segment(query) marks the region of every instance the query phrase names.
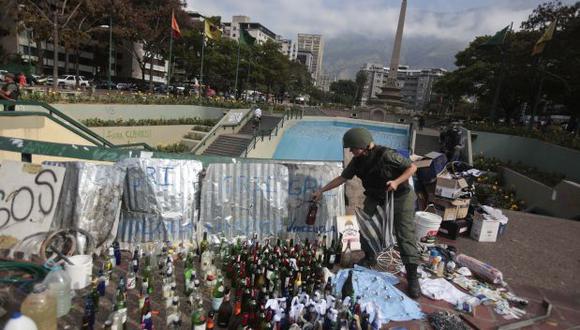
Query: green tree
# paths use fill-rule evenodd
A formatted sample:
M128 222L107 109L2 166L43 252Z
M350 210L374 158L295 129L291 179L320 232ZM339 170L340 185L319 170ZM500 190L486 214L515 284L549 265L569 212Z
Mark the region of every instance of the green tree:
M343 104L348 106L352 106L355 102L358 92L358 85L355 81L349 80L337 80L339 81L332 82L330 86L330 91L333 95L332 100L334 103L338 103Z
M500 114L508 118L516 118L525 103L532 105L540 78L543 77L543 92L549 100L565 104L569 110L578 109L578 86L573 76L578 76L580 64L577 60L579 56L578 22L580 3L567 7L558 2L550 2L539 6L522 25L522 30L508 35L504 44L498 47L481 47L491 36L476 37L467 48L457 54L455 62L457 69L447 74L435 84L434 91L444 98L444 106L453 109L464 97L475 97L478 103L478 107L486 115L491 107L499 76L503 72L503 84L499 96L499 106ZM538 60L530 55L535 43L549 24L557 15L562 24L542 55L543 65L538 65Z
M51 35L50 39L56 48L61 45L61 35L64 29L68 28L72 19L79 15L79 9L83 4L85 0L19 0L18 3L21 15L19 18L25 25L33 29L37 33L41 35L46 34L41 30L47 30L51 31ZM53 51L53 87L56 89L58 85L58 66L57 64L59 60L58 51Z

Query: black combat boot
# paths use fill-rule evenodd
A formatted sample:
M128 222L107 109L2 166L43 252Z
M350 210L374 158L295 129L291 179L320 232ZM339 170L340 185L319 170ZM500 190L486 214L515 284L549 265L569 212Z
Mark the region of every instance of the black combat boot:
M410 298L417 299L421 296L421 290L418 278L417 268L417 264L406 264L405 266L407 274L407 279L408 285L407 292Z

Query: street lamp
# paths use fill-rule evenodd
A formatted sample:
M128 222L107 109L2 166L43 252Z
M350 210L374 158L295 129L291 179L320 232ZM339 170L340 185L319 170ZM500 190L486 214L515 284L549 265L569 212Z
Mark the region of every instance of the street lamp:
M110 16L109 19L109 25L101 25L98 27L103 28L108 28L109 30L109 45L108 64L107 76L108 78L107 85L109 90L113 89L112 88L111 74L112 68L112 16Z

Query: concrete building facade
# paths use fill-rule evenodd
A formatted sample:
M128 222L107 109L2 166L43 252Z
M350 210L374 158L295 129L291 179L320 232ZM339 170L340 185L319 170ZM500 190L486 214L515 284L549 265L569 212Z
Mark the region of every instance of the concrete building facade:
M40 75L52 75L54 65L54 45L50 42L43 41L38 43L32 40L31 32L25 29L18 32L15 27L9 31L8 35L0 39L0 43L7 52L9 57L22 59L24 63L32 61L31 67L33 72ZM82 47L78 53L78 72L87 78L92 79L106 80L108 75L106 70L109 66L108 49L109 45L98 47L95 41ZM141 79L142 76L138 61L133 52L129 51L130 47L134 47L134 52L142 58L143 54L142 44L127 44L123 47L113 45L111 60L111 76L114 81L126 79ZM71 49L67 53L63 46L57 47L58 57L57 63L59 74L76 74L77 53ZM168 61L163 60L159 55L153 59L153 81L165 83L167 79ZM149 60L146 64L145 80L149 80ZM40 58L40 52L42 52L42 63L39 71L36 64Z
M401 89L402 99L405 103L405 107L410 110L421 111L428 104L431 99L433 85L436 80L448 71L441 68L417 69L412 69L408 66L404 65L400 65L397 74L397 81L398 85ZM363 89L361 104L366 105L370 100L375 99L377 94L381 93L381 87L386 83L390 69L382 65L367 63L360 69L367 73L367 81Z
M311 73L316 86L318 82L320 76L322 72L322 67L324 51L324 40L322 35L318 34L308 34L298 33L298 52L303 51L308 51L312 53L314 59Z

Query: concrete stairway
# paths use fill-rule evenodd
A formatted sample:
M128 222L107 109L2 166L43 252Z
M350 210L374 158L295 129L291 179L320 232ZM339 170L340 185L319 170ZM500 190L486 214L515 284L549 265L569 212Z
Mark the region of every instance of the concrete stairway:
M213 155L228 156L237 157L241 156L251 141L253 137L251 135L239 134L222 134L201 154L206 155Z
M249 120L237 134L223 134L217 137L217 139L201 154L206 155L215 155L237 157L241 156L252 140L254 133L253 121ZM263 135L269 135L270 133L282 119L282 116L274 115L263 115L261 120L259 133Z
M273 128L277 127L276 126L282 118L281 116L269 115L263 115L261 121L259 129L262 135L269 135ZM253 135L254 130L253 127L253 120L250 120L237 134Z

